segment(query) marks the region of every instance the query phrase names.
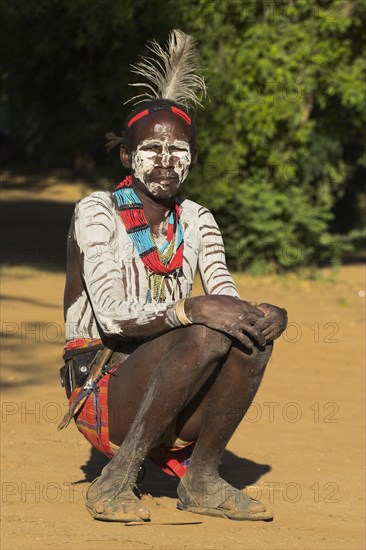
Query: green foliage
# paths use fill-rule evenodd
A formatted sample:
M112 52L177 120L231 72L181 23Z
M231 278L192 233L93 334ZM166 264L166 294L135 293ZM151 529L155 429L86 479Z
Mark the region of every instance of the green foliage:
M305 265L339 261L343 253L352 249L352 238L330 233L334 207L349 187L356 184L364 150L365 106L365 44L361 37L361 28L366 19L366 2L317 1L311 0L292 2L286 0L273 2L261 1L245 3L229 0L224 3L201 0L187 15L191 32L200 37L203 64L206 69L211 102L199 116L200 172L192 175L188 194L213 210L223 230L228 254L237 270L249 266L255 272L272 269L288 269Z
M129 109L123 105L129 96L130 66L142 52L147 36L163 40L172 26L174 13L171 0L166 1L167 14L156 10L154 4L139 0L8 0L0 3L2 21L7 33L2 33L0 48L2 55L1 69L4 90L3 99L4 125L19 144L31 149L31 155L41 167L54 166L72 166L80 159L92 159L98 162L105 160L104 147L104 134L112 129L120 132Z
M195 35L199 41L211 100L197 114L199 153L199 163L186 184L186 195L212 209L222 229L229 258L235 269L249 268L253 273L338 262L344 253L361 242L363 172L365 167L365 46L366 0L248 0L186 0L182 2L134 0L10 0L0 3L4 32L0 44L3 91L0 115L2 129L11 135L19 150L25 149L38 166L79 167L106 173L113 162L104 155L104 134L111 129L119 133L129 108L122 103L133 94L127 85L130 79L129 66L144 51L143 45L148 38L165 39L170 28L180 28Z

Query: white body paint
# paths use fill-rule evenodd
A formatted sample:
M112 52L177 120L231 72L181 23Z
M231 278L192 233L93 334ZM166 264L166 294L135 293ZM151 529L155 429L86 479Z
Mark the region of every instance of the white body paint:
M158 181L149 181L147 176L150 175L154 168L167 168L173 166L174 171L178 177L178 187L182 184L188 175L191 162L191 157L190 146L188 142L183 140L171 140L167 139L146 139L139 143L132 156L132 167L135 177L139 179L153 195L158 195L159 189L163 189L167 186Z
M176 326L173 303L180 298L188 298L191 294L195 272L198 266L201 275L205 293L238 296L236 287L227 269L221 234L212 214L205 208L190 200L183 200L180 207L182 223L184 230L184 249L183 268L179 275L168 275L164 281L166 292L166 303L147 302L148 281L145 267L130 239L110 192L100 191L87 196L77 203L68 238L71 248L67 265L68 276L74 280L76 271L79 270L83 284L78 292L67 288L66 299L66 341L81 337L99 338L102 333L123 336L126 323L133 322L136 327L144 326L160 315L166 314L167 323L171 326ZM77 251L83 252L81 266L74 250L71 254L74 245Z

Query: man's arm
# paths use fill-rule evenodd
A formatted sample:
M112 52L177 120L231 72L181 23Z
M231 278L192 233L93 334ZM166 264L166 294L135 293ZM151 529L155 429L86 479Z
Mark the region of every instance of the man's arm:
M201 244L199 256L199 267L202 283L206 294L213 295L220 295L233 296L239 298L237 289L232 277L227 269L225 251L221 232L212 214L206 209L202 207L200 217L200 222L199 229L201 237ZM267 304L262 304L256 308L265 314L256 321L255 328L259 330L266 343L279 337L287 325L287 313L285 309ZM257 306L252 302L247 302L242 301L244 309L246 304ZM254 338L259 342L263 344L263 340L258 336ZM226 315L220 315L220 324ZM248 332L248 328L244 329Z
M202 206L198 213L199 219L200 246L198 264L203 286L206 294L225 295L239 297L237 289L232 277L227 268L226 262L225 251L221 232L213 215Z
M155 336L181 325L175 313L175 304L161 304L143 303L128 297L127 286L132 282L126 280L126 276L122 271L118 256L121 252L115 245L116 224L118 220L115 215L112 199L109 194L102 192L97 192L83 199L76 205L74 216L74 226L70 229L83 280L97 321L104 333L109 336L118 335L125 338Z
M73 233L81 271L96 320L105 334L111 336L117 335L126 338L141 338L158 335L178 327L182 326L177 316L175 303L169 304L156 304L144 303L129 299L126 290L128 281L126 281L116 257L115 243L116 219L111 197L105 193L96 193L80 201L75 209ZM193 324L203 324L211 328L218 329L236 337L246 345L252 346L250 339L242 332L245 331L260 343L264 341L260 332L252 326L264 314L249 304L236 299L237 292L230 275L226 282L231 285L232 296L202 296L188 299L187 308L188 317ZM214 291L225 287L213 281ZM219 328L215 321L220 317L222 321ZM212 273L209 268L205 274Z

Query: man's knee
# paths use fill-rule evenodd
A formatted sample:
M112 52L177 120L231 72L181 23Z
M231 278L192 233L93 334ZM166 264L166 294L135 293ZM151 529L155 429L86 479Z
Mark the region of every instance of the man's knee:
M266 367L268 363L272 353L273 349L273 342L268 344L263 348L254 348L254 352L251 358L250 363L250 367L254 376L261 374Z
M269 360L271 356L273 349L273 342L269 342L265 347L259 347L255 346L250 350L245 350L240 346L233 346L231 353L234 353L236 360L243 364L248 368L250 368L254 375L258 374L266 367Z
M193 347L197 349L205 356L209 359L219 358L225 356L228 352L232 344L232 342L230 338L224 334L218 331L209 328L204 325L197 325L188 326L184 330L185 336Z

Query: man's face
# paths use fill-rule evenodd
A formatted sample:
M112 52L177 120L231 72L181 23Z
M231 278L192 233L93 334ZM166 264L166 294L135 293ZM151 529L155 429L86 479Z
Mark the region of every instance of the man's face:
M133 179L136 187L159 199L168 199L174 197L182 184L187 177L192 163L190 144L190 130L186 123L173 114L167 111L158 111L141 120L135 130L134 137L135 147L131 155L131 162Z

